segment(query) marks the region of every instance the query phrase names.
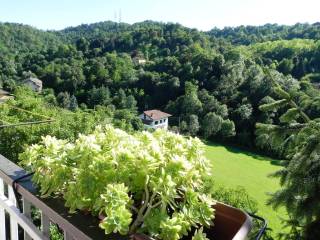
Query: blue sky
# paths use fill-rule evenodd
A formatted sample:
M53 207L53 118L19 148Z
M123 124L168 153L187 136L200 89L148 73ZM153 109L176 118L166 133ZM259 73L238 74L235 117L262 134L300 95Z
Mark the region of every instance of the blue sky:
M153 20L165 22L178 22L186 26L197 28L201 30L208 30L214 27L234 26L243 25L261 25L267 23L292 24L299 22L307 22L311 23L320 21L320 0L0 0L0 22L15 22L27 24L43 29L60 29L70 26L75 26L84 23L90 23L109 20L118 20L120 10L122 22L132 23L147 20Z

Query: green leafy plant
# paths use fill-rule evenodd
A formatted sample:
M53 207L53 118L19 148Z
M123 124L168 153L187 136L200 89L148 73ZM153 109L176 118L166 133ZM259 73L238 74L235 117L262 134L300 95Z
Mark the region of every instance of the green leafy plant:
M209 176L211 164L204 156L203 142L196 138L188 138L163 130L157 130L153 133L145 132L138 132L132 135L108 125L104 127L98 127L91 135L80 135L73 143L50 136L44 137L41 144L31 146L21 156L22 164L36 172L33 179L39 185L42 196L55 195L62 195L71 211L82 210L91 211L93 215L98 215L103 218L100 224L107 234L115 232L122 234L145 233L154 238L166 240L177 240L190 233L191 229L197 229L210 226L214 217L213 201L210 195L205 193L204 182ZM202 230L199 230L193 239L201 239Z
M192 239L193 240L209 240L206 236L205 232L204 234L203 232L203 228L198 229L200 230L196 230L194 235Z
M311 118L306 113L308 110L307 106L316 99L312 94L306 94L295 91L286 91L277 84L274 83L274 94L279 100L260 106L260 110L265 111L271 111L280 110L279 124L268 124L258 123L256 134L265 139L265 143L282 152L285 158L282 162L283 168L272 175L280 178L281 189L273 193L269 202L275 209L283 205L288 210L289 218L286 222L286 225L291 227L290 232L281 236L286 239L319 239L320 235L320 204L319 185L320 173L320 118Z
M50 240L63 240L64 238L63 234L60 231L57 225L52 224L51 226L50 224Z

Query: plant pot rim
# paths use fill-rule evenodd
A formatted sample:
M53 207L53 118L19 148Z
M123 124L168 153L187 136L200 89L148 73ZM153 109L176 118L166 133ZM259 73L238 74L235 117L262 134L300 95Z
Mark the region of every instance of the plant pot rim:
M211 228L219 234L222 229L223 234L223 238L219 237L218 239L216 235L213 235L214 239L229 240L227 239L238 240L242 240L247 239L247 235L248 235L252 228L252 219L246 212L242 210L221 202L217 202L214 207L216 211L215 212L214 226Z
M222 240L243 240L247 239L247 235L248 235L252 228L252 219L246 212L242 210L220 202L216 202L216 203L213 207L215 210L215 217L213 221L213 226L205 231L209 239ZM151 240L151 238L146 235L142 234L136 234L131 236L133 240Z

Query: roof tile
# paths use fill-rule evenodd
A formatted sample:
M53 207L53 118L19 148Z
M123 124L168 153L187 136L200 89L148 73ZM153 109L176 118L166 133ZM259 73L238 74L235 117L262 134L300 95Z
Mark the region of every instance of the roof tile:
M172 115L169 114L161 111L159 110L153 109L155 110L150 110L144 111L144 115L145 114L149 117L154 120L158 120L172 116Z

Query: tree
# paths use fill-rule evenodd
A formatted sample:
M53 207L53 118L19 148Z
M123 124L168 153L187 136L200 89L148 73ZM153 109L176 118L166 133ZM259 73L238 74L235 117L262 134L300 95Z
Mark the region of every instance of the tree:
M222 137L226 138L230 137L235 136L235 126L234 122L228 119L222 122L221 127L220 133Z
M126 99L125 109L126 108L132 110L136 110L137 101L135 99L133 95L129 95Z
M204 89L203 89L198 92L198 95L203 107L203 111L204 113L213 112L219 115L223 118L226 118L228 115L228 110L227 105L223 104L220 103L214 96L210 95L208 91Z
M273 175L280 178L281 189L274 193L269 203L276 208L280 206L285 206L290 216L288 223L291 227L290 237L297 239L320 239L320 172L320 118L312 119L305 113L300 101L296 92L288 92L275 83L274 92L278 100L260 106L260 110L267 111L282 110L279 119L280 123L278 125L257 123L257 135L264 138L265 142L278 149L280 149L286 158L283 168ZM312 101L312 97L305 94L302 96L305 101Z
M87 101L90 107L95 107L93 106L99 105L108 106L111 102L111 100L109 88L105 87L106 86L102 86L98 88L94 87L90 90L88 92L88 99Z
M189 118L188 127L188 131L192 136L196 135L199 130L199 125L198 116L196 115L190 115Z
M76 45L77 49L85 53L88 51L89 44L87 40L84 38L83 37L79 38L76 42Z
M187 122L183 120L183 121L180 122L179 130L182 132L183 132L187 131L188 127Z
M252 112L253 110L251 104L242 104L244 105L240 105L240 107L235 111L239 117L240 119L240 120L244 121L242 120L247 120L251 118Z
M290 74L294 66L294 65L291 59L283 59L280 63L278 67L278 70L283 73L286 74Z
M206 114L203 121L202 126L203 133L205 138L209 138L210 136L214 135L220 131L223 120L222 118L214 113L210 112L211 113Z
M115 98L114 96L113 101L115 105L115 106L121 109L124 109L126 106L127 98L126 93L121 87L117 92Z
M57 96L57 101L59 105L60 106L64 108L69 109L70 105L70 94L67 92L60 92Z
M185 95L183 96L182 107L181 105L182 111L185 115L193 114L197 114L199 112L201 112L202 106L202 104L199 99L197 95L197 91L198 87L190 82L186 82L185 85Z
M49 134L63 139L67 139L71 140L76 138L80 133L87 134L93 130L97 125L102 124L102 125L115 120L113 117L113 112L109 109L105 108L83 111L79 109L73 113L67 109L56 106L47 101L46 96L42 96L27 88L18 87L13 93L16 98L5 104L1 104L0 111L1 120L11 123L18 123L42 120L46 119L49 117L55 120L51 123L37 124L31 126L5 127L0 129L0 152L9 159L16 162L18 159L18 155L29 145L35 144L41 141L42 136L49 135ZM17 108L29 111L28 112L17 110Z
M124 90L120 88L116 95L113 99L113 101L116 107L120 109L127 109L132 111L136 111L136 108L137 102L134 97L135 96L131 95L127 96L125 91Z
M78 108L78 104L77 99L73 94L70 99L70 103L68 109L72 111L74 111Z

